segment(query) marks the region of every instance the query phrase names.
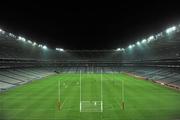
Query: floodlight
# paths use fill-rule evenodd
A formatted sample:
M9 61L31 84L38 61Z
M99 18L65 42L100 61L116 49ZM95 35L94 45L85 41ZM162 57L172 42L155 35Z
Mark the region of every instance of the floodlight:
M124 47L123 49L122 47L121 51L125 51Z
M42 47L41 43L40 45L39 43L38 47Z
M144 39L143 38L142 43L146 43L146 39Z
M139 47L140 43L138 40L136 43Z
M3 34L5 34L5 30L4 32L1 28L0 31L0 33Z
M56 48L57 51L61 51L61 52L65 50L61 48Z
M47 49L47 46L45 45L41 47L44 49Z
M60 51L64 51L64 49L60 49Z
M18 36L18 40L25 42L26 40L26 39L20 36Z
M33 46L37 45L37 43L35 42L33 42Z
M117 48L116 51L121 51L121 48Z
M125 49L123 48L117 48L116 51L125 51Z
M127 47L131 49L131 48L134 46L130 45Z
M9 32L9 36L15 38L17 37L13 34L11 33L10 33Z
M157 38L162 37L163 36L162 32L161 32L157 34L156 37Z
M32 41L28 40L27 42L31 44L32 44Z
M166 33L169 34L176 30L176 27L174 26L172 27L171 27L167 29L166 28Z
M153 39L154 41L154 36L150 36L148 39L148 42L152 41Z
M147 38L151 40L154 39L154 36L150 36L151 37Z

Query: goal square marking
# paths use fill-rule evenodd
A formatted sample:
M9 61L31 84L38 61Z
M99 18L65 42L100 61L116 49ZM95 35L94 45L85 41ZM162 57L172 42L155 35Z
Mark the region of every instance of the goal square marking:
M80 101L80 112L103 112L103 101Z

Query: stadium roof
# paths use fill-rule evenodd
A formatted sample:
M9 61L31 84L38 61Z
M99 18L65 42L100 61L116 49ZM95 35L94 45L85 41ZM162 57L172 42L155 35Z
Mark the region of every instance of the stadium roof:
M142 45L140 44L148 44L154 41L161 39L161 38L171 36L176 33L180 32L180 24L176 25L174 25L161 32L157 33L154 34L146 38L144 38L140 41L137 41L133 44L128 45L126 48L109 49L93 50L89 49L91 50L85 49L87 50L76 50L66 49L66 51L76 52L83 51L85 52L90 51L94 52L97 51L101 52L102 51L113 51L111 50L117 51L124 52L128 49L133 49L134 47L138 47ZM39 44L32 40L27 39L21 36L16 36L15 34L11 33L9 33L5 31L2 29L0 29L0 34L7 35L10 37L14 38L19 41L26 42L32 45L32 46L36 46L41 48L45 50L48 49L47 45L45 45ZM60 52L64 52L65 50L62 48L52 48L55 50Z
M167 7L163 6L159 7L153 6L153 9L145 4L140 6L121 6L118 8L61 8L58 6L51 5L45 6L41 5L34 6L34 4L29 4L29 6L23 6L19 7L15 5L6 9L2 9L1 12L0 28L1 28L5 31L9 31L9 32L25 38L31 40L36 43L40 43L43 45L47 45L48 48L61 48L75 50L97 50L123 48L125 49L130 44L137 43L135 42L140 41L144 38L148 39L148 37L152 35L160 32L166 29L167 26L171 27L171 26L179 24L180 19L179 16L180 11L172 9L171 7Z

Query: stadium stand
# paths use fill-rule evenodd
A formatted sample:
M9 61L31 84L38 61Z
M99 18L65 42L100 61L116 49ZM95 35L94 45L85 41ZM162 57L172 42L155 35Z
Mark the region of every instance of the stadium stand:
M15 86L16 85L9 84L4 82L0 82L0 91L6 90Z
M167 33L167 30L153 35L153 37L148 37L142 41L141 40L137 46L135 42L135 44L128 47L121 51L115 50L67 50L59 52L59 51L45 47L32 41L27 40L21 37L13 36L6 32L0 32L0 89L6 89L29 82L52 74L66 72L79 72L80 70L83 72L93 72L100 73L102 69L104 73L119 72L125 72L140 76L145 78L145 79L161 83L172 86L179 87L180 85L180 74L179 70L180 66L180 29L180 25L178 24L172 33Z
M177 69L171 68L146 68L148 67L142 68L142 67L140 68L133 68L133 70L129 70L129 67L128 69L124 69L121 71L125 71L129 73L143 77L145 78L143 79L150 80L156 82L157 82L164 85L164 84L166 85L173 86L177 88L179 88L180 76L180 74L179 69L175 68Z
M0 91L2 91L18 85L24 84L33 80L35 80L39 79L43 77L45 77L54 73L53 71L48 69L49 68L20 68L16 69L4 69L0 71Z

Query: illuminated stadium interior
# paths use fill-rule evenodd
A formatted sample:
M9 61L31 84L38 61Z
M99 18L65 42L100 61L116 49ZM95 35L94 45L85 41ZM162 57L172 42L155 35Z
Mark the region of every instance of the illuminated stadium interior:
M48 120L52 119L57 120L115 120L180 120L180 63L180 24L174 24L164 26L162 31L158 31L141 37L135 40L131 40L124 44L119 44L119 47L99 49L97 47L90 49L79 48L77 46L73 49L65 48L61 45L52 46L48 44L50 42L30 39L32 36L25 35L26 37L17 33L10 32L6 29L0 28L0 120ZM103 41L99 44L95 46L103 46Z

